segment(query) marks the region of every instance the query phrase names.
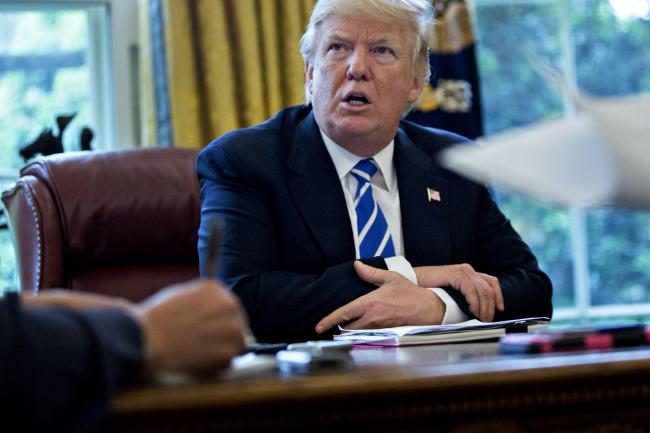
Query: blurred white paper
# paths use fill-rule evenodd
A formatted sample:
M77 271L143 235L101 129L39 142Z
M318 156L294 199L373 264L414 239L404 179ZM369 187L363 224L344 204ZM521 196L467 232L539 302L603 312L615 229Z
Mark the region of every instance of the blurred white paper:
M607 205L612 204L633 207L650 207L650 95L631 98L589 98L577 95L576 101L581 113L576 116L542 122L495 136L476 144L456 146L445 151L441 157L441 164L451 170L482 183L490 183L546 200L565 205Z

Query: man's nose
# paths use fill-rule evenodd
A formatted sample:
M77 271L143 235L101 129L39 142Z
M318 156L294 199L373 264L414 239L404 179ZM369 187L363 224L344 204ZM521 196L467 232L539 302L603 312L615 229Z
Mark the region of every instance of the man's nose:
M363 48L356 48L351 54L348 60L347 78L351 80L360 80L365 81L371 79L371 73L369 67L368 51Z

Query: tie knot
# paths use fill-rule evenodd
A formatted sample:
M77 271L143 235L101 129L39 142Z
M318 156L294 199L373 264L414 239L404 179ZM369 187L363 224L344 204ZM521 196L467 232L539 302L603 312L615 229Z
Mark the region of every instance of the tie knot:
M375 163L372 159L367 159L359 161L350 172L357 178L359 182L370 182L371 177L377 172L378 168Z

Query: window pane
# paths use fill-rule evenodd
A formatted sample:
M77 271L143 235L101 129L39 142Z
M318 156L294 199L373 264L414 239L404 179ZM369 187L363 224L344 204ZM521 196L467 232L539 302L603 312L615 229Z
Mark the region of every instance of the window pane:
M14 254L11 242L9 230L0 230L0 296L8 289L14 289L16 284L15 279L16 278L15 271L15 263Z
M478 5L476 9L476 26L479 67L484 118L487 135L512 127L526 125L544 118L562 113L563 105L561 98L554 89L544 83L526 59L529 52L534 52L546 59L560 63L561 49L559 35L559 17L557 9L553 4L509 5L505 1L503 5Z
M0 229L0 297L3 294L5 289L14 288L16 284L15 265L15 259L10 234L8 230ZM0 191L2 191L9 187L11 183L9 174L0 169ZM6 224L6 219L3 214L0 218L0 226ZM0 204L0 210L2 207Z
M650 215L646 212L633 213L617 210L599 210L590 212L587 219L589 242L590 280L592 296L592 304L596 305L636 303L641 302L650 302Z
M574 2L574 38L579 88L589 93L602 96L635 94L650 91L650 22L639 19L623 21L616 17L607 0L583 0ZM600 210L588 212L587 223L589 242L590 279L593 305L599 305L650 302L650 213L646 211L636 213L619 210Z
M554 284L553 303L555 308L572 307L575 303L575 297L573 287L573 266L571 258L570 227L570 219L569 212L565 209L551 207L544 203L512 194L508 194L497 190L496 196L503 211L511 220L512 225L522 236L537 256L540 266L549 276Z
M603 96L614 95L624 95L650 91L650 21L639 19L619 20L607 0L574 0L574 28L573 32L576 56L576 66L578 85L582 90L591 94Z
M561 51L559 10L555 2L513 5L504 0L503 4L476 4L476 18L477 48L485 127L487 135L506 129L527 124L562 113L563 105L559 95L542 81L526 59L528 52L534 52L546 59L559 63ZM496 196L504 212L511 218L513 225L535 252L543 269L550 275L554 285L554 307L568 307L574 304L573 280L569 232L570 226L568 211L498 190Z
M63 135L63 145L70 150L77 149L80 129L88 123L89 75L86 59L88 35L86 10L45 11L0 12L0 135L0 167L9 167L17 169L23 165L24 161L17 152L20 147L34 140L44 128L51 127L55 136L60 135L54 119L59 114L78 113Z

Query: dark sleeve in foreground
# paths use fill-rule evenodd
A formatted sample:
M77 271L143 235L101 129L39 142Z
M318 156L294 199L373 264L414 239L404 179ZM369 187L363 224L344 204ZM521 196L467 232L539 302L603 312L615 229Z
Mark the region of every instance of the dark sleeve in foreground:
M219 248L220 276L239 297L248 314L251 328L258 340L264 342L285 342L302 341L327 337L315 333L315 325L324 317L336 309L377 288L359 279L353 267L353 259L328 264L308 233L303 232L304 226L295 215L294 206L281 185L273 184L283 180L263 165L252 167L250 161L242 162L225 151L223 146L211 145L200 154L197 161L197 171L201 187L201 225L199 231L199 256L202 274L204 272L208 246L208 228L213 218L219 218L224 223ZM386 268L385 261L379 257L363 261L372 266Z
M98 424L106 414L110 400L118 386L140 371L143 363L141 331L134 320L121 311L105 309L101 310L77 311L43 308L22 308L16 295L8 295L8 299L0 300L0 407L3 430L26 432L85 432Z

